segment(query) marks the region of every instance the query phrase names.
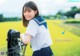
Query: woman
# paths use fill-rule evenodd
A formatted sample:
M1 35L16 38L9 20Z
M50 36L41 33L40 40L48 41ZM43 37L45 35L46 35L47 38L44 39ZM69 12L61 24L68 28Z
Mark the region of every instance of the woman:
M24 44L26 44L30 43L33 51L33 55L31 56L52 56L53 54L51 49L50 46L52 43L52 42L49 31L48 30L46 21L39 15L39 12L37 6L34 2L30 1L26 3L25 3L22 10L22 15L23 19L22 17L23 21L23 26L26 27L27 27L26 33L22 34L20 34L20 37Z

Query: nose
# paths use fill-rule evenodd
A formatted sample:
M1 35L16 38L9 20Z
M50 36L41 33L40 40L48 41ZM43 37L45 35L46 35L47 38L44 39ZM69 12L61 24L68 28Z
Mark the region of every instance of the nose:
M26 12L25 13L24 11L24 15L27 16L30 14Z

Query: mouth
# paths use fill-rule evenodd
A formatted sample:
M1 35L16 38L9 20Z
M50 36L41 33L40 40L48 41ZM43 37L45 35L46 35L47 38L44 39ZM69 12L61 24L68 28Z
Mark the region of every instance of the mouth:
M30 15L29 17L24 17L28 20L32 19L31 18Z
M30 16L26 16L26 18L30 18Z

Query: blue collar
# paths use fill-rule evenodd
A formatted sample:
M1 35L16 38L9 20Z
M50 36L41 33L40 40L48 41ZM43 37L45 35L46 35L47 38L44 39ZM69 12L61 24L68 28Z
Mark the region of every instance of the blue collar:
M36 21L39 26L44 25L47 29L47 22L42 18L44 17L38 16L36 17L32 20Z

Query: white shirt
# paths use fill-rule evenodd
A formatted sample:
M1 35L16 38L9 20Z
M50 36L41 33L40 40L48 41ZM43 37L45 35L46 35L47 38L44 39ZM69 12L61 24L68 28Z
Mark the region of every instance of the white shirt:
M51 37L48 29L46 29L44 25L39 26L36 22L36 21L32 19L31 21L30 19L28 26L27 27L26 34L28 34L32 36L32 38L30 42L30 43L32 47L33 51L40 50L42 48L50 46L52 43Z

